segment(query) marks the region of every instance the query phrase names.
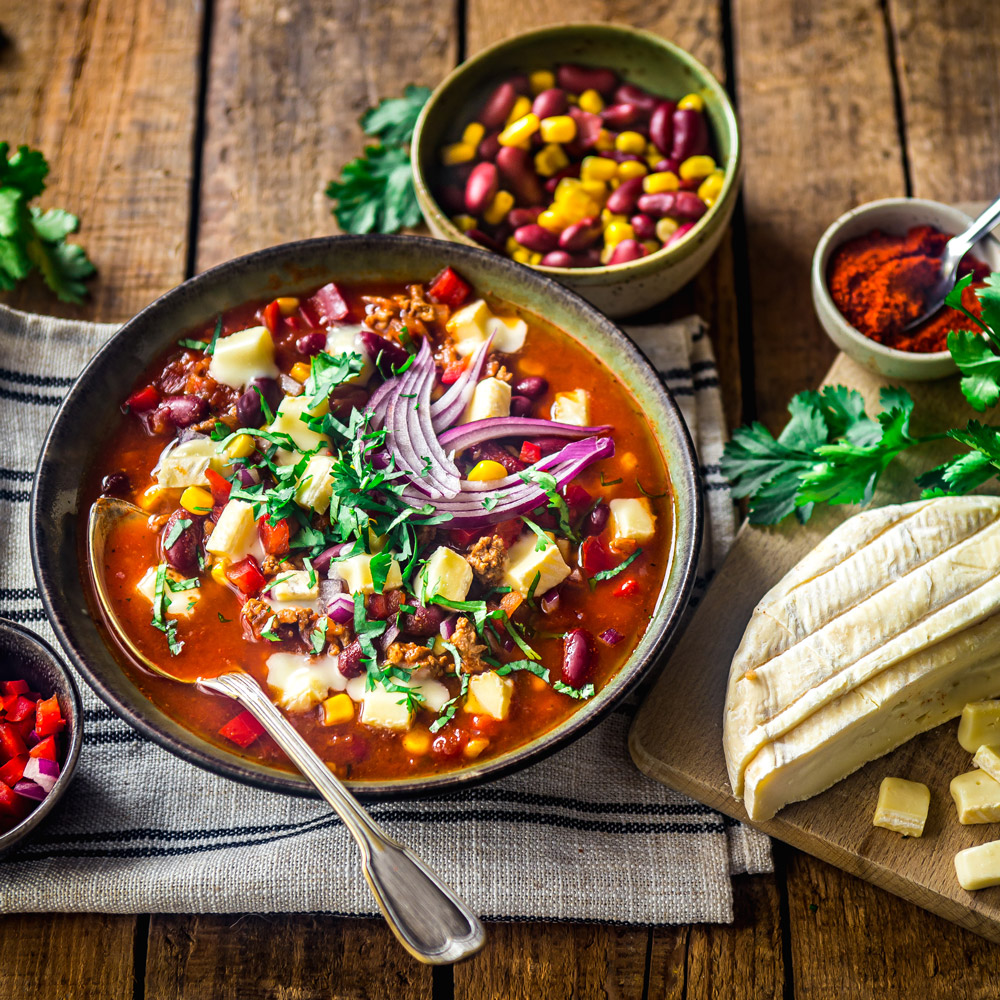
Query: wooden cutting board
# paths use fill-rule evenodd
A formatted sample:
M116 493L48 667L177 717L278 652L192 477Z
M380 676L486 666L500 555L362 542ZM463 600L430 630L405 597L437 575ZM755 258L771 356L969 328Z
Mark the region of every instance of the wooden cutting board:
M971 756L958 745L956 720L924 734L868 765L813 799L786 807L772 820L752 826L1000 943L1000 886L969 894L958 885L953 860L958 850L1000 838L1000 824L960 826L948 788L953 776L971 769ZM732 549L640 709L630 732L630 751L637 766L649 776L735 818L748 822L743 805L731 795L722 746L722 720L729 665L756 603L772 585L839 523L858 510L854 507L818 509L805 527L792 520L778 527L743 526ZM923 838L909 839L871 825L880 783L886 774L924 782L931 790L931 806ZM925 433L964 424L974 414L965 404L956 379L906 385L915 399L914 432ZM954 452L945 441L922 447L900 457L887 473L872 504L877 505L914 500L920 495L913 478ZM840 354L824 381L858 388L874 413L880 387L890 384Z

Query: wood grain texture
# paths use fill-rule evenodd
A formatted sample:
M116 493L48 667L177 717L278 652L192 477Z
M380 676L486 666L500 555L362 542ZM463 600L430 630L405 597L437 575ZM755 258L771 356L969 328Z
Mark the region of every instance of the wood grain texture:
M81 308L60 304L35 275L20 291L0 297L8 304L55 314L105 320L124 319L183 278L186 256L201 22L201 0L68 0L5 4L1 24L8 43L0 49L0 138L41 148L53 169L40 205L64 207L81 217L80 239L100 271L90 283L91 299Z
M0 997L4 1000L67 1000L133 1000L133 940L136 922L134 917L99 914L80 915L43 913L10 915L0 918Z
M364 144L357 118L382 98L399 96L407 83L434 85L454 66L457 54L457 29L452 7L409 0L391 4L322 0L310 4L264 0L220 0L215 4L207 104L200 221L196 261L199 270L257 248L338 231L323 190L345 162L360 154Z
M454 968L454 1000L639 1000L643 997L649 930L590 925L513 923L488 925L486 944L482 953Z
M888 41L879 0L819 0L806 4L785 0L732 0L738 106L745 157L744 203L751 296L749 302L753 331L756 415L774 429L787 419L785 408L790 393L817 384L837 353L815 319L809 288L809 270L814 246L826 227L843 211L873 198L906 194L896 121Z
M381 921L302 915L233 916L227 915L154 915L151 920L146 967L145 1000L430 1000L432 987L431 969L410 958Z

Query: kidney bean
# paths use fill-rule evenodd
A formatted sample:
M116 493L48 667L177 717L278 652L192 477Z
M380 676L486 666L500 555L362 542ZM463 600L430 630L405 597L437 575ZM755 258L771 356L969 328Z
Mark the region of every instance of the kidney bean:
M646 116L650 115L661 102L660 98L633 84L623 83L616 88L613 101L617 104L629 104L637 106Z
M651 217L640 213L631 217L630 222L636 237L640 241L656 239L655 222Z
M277 380L266 377L252 379L247 388L259 388L265 400L272 412L276 411L282 401L284 394Z
M544 183L545 191L550 194L554 193L560 181L564 178L577 178L580 174L580 163L573 163L564 168L548 179Z
M478 118L479 122L489 131L501 129L512 109L517 97L517 91L512 82L505 81L496 88L487 100Z
M640 243L633 239L625 239L618 243L611 255L607 263L611 266L624 263L642 258L648 254L647 249Z
M430 605L425 607L417 606L415 613L411 614L405 614L402 618L401 630L412 635L427 637L438 634L441 624L445 617L445 610L435 605Z
M564 64L557 67L556 78L558 86L571 93L580 94L586 90L591 89L597 90L603 96L608 97L613 93L618 82L617 74L613 70L602 67L594 67L571 64Z
M453 184L449 184L442 187L439 194L439 200L442 207L450 214L455 215L465 213L465 197L463 188Z
M303 335L296 340L296 350L304 356L311 357L321 352L326 346L327 338L325 334L319 331L313 331Z
M156 411L176 427L183 428L199 422L207 416L208 406L207 401L198 396L186 395L166 396Z
M501 252L501 244L480 229L476 228L472 228L465 231L464 235L473 240L485 248L497 253Z
M673 116L677 106L674 102L664 101L659 103L653 111L650 120L650 139L663 156L669 156L672 150L674 130Z
M607 197L606 208L614 214L622 214L627 215L634 212L637 202L641 200L643 188L643 178L639 177L624 181Z
M510 82L513 86L515 90L519 95L530 96L531 90L530 81L527 74L523 73L519 73L510 77Z
M662 192L654 194L645 194L638 198L637 206L641 213L657 218L675 214L677 192Z
M344 385L334 388L329 397L329 412L336 418L342 421L346 421L353 410L362 410L367 402L369 397L367 390L359 385Z
M496 167L502 178L506 189L513 193L517 202L523 206L538 206L545 200L542 186L534 171L530 152L516 147L510 146L501 148L496 157Z
M355 640L350 643L340 652L338 662L338 669L343 676L349 679L361 675L365 669L362 660L362 649L359 641Z
M599 114L584 111L577 107L571 107L567 113L577 122L577 134L572 143L566 145L567 150L575 155L584 152L592 147L597 141L603 128L603 120Z
M684 191L697 191L703 179L699 178L691 178L687 179L681 179L679 182L679 190Z
M676 196L676 202L673 214L677 217L692 220L698 220L707 210L707 206L694 192L686 191L677 191Z
M678 227L670 237L665 246L669 247L683 239L694 226L694 222L689 222Z
M595 247L582 252L576 255L577 267L595 267L600 266L600 251Z
M543 210L543 206L535 206L533 207L520 207L512 209L508 214L507 220L515 229L535 222Z
M564 647L562 669L562 678L563 682L577 689L581 688L591 680L594 667L594 642L592 634L587 629L577 628L567 632L564 638Z
M606 126L610 129L620 131L628 129L640 120L642 113L640 108L633 104L615 104L606 108L601 112L601 116Z
M391 590L380 594L374 593L368 596L366 600L366 607L367 617L374 620L387 620L396 615L404 600L403 590Z
M486 460L495 461L504 466L510 475L524 470L528 466L496 442L488 441L475 446L471 451L476 462Z
M203 519L192 514L180 507L171 514L161 532L161 543L163 557L170 566L185 576L195 575L198 571L198 552L203 533ZM169 547L165 544L174 530L176 523L181 520L192 522L184 528Z
M495 131L486 134L479 144L477 152L480 159L488 161L494 161L501 148L499 141L499 132Z
M541 119L565 114L568 104L565 91L559 88L550 88L541 92L535 97L532 107L532 112Z
M116 471L109 474L103 478L101 486L101 495L108 496L124 497L130 492L130 480L126 473L122 471Z
M399 368L406 362L409 356L408 352L398 344L381 336L374 331L367 328L362 328L360 336L365 349L383 375L391 377L393 368Z
M264 422L263 413L259 397L253 389L249 387L237 400L237 420L240 427L251 428L259 428Z
M555 250L558 245L559 239L557 234L535 223L517 228L514 232L514 239L520 244L533 252L546 253Z
M582 529L584 536L593 536L600 535L603 531L609 517L609 507L602 501L590 511L583 523Z
M480 216L490 204L499 187L499 183L497 167L491 163L485 162L477 165L470 174L465 189L465 208L473 216Z
M670 172L677 174L679 170L679 162L671 157L666 157L658 162L653 168L653 172Z
M707 153L709 140L706 122L703 113L690 108L675 110L672 115L673 133L672 147L670 153L671 157L681 162L692 156ZM667 149L661 149L665 154Z
M512 416L526 416L530 413L532 406L532 400L525 396L517 395L513 395L510 402L510 412ZM557 264L552 266L569 266L567 265ZM545 257L541 263L545 264ZM546 257L554 256L549 254Z
M540 264L544 266L563 268L569 268L574 266L574 260L571 254L562 250L556 250L546 253L541 259Z
M529 399L534 400L544 395L548 388L548 380L541 376L526 376L515 383L513 387L513 392L517 395L528 397Z
M571 252L582 251L593 245L600 236L602 231L600 220L595 217L587 217L579 222L572 224L562 231L559 237L559 247L563 250Z

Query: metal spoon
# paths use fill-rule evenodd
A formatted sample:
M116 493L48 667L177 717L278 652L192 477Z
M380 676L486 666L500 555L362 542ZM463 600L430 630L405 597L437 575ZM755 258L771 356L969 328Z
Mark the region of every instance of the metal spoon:
M928 293L927 300L930 304L923 314L905 325L903 331L908 331L923 323L942 308L945 298L955 285L958 267L962 259L971 249L978 242L994 228L1000 220L1000 198L998 198L964 231L950 239L946 244L941 258L940 277Z
M199 688L231 697L252 714L339 816L361 849L365 877L390 928L410 954L429 965L453 963L474 954L484 944L484 930L478 919L423 861L384 832L291 725L250 675L238 671L192 681L174 675L144 655L129 638L114 610L103 579L105 545L113 530L129 519L147 520L148 515L136 506L118 499L101 497L91 508L88 527L88 545L91 570L100 604L121 643L134 658L151 671L181 683L195 683Z

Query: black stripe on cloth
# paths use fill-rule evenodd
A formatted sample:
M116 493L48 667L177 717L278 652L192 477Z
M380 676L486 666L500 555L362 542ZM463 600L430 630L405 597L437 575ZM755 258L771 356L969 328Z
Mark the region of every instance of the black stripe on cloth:
M34 622L38 622L46 620L45 612L41 608L35 609L24 609L26 610L0 608L0 617L4 617L16 623Z
M93 709L85 709L83 715L85 720L94 721L100 721L115 720L119 718L113 711L105 707Z
M721 474L721 465L717 464L705 464L700 466L702 474L706 476L710 475Z
M695 379L693 383L694 390L698 390L715 387L719 387L719 379L715 376L701 379Z
M26 490L12 490L5 488L0 488L0 501L12 502L21 503L30 501L30 491Z
M16 402L23 402L32 404L43 405L56 406L62 403L64 397L60 396L48 396L36 395L9 389L0 385L0 399L7 399Z
M714 482L704 483L704 488L706 492L724 490L730 489L730 485L728 481L722 481L720 482Z
M13 601L28 600L40 601L40 595L37 588L0 588L0 600L9 600Z
M0 467L0 479L8 479L17 482L30 482L33 478L33 472L29 470L18 470Z
M660 370L660 375L665 379L689 379L695 374L708 371L715 371L715 363L712 359L693 363L690 367L677 367L664 370Z
M22 385L37 387L69 387L74 383L75 379L71 377L45 376L0 367L0 379Z
M88 733L86 741L91 746L114 744L124 745L143 742L142 736L130 727L123 724L123 728L101 733Z
M692 373L697 373L710 370L715 372L715 364L714 360L704 360L692 364L691 369Z

